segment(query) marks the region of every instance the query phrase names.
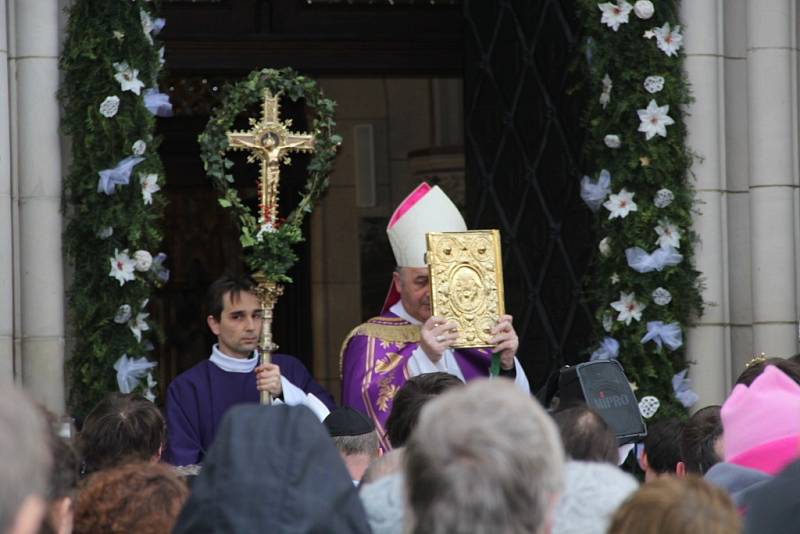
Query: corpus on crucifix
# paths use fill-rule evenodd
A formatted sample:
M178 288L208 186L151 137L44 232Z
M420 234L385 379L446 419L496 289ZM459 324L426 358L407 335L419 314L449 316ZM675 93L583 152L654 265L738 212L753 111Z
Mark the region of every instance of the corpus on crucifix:
M259 179L259 222L262 229L274 229L277 224L280 171L280 163L290 163L289 152L296 151L313 152L315 139L314 134L304 133L297 133L290 131L291 121L280 122L279 94L275 95L265 88L263 98L261 121L249 118L251 129L245 132L239 131L227 132L229 149L249 151L247 160L252 163L260 159L261 167ZM254 274L254 278L258 284L257 293L261 302L263 319L259 345L260 356L262 365L270 362L272 353L279 347L272 340L272 325L274 305L283 292L283 286L259 272ZM261 404L270 404L271 400L269 392L261 391Z

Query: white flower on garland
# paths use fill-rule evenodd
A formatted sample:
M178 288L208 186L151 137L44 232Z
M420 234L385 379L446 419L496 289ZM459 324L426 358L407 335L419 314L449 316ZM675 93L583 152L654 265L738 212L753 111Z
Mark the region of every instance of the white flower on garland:
M138 79L138 75L139 71L129 66L127 62L117 62L112 64L117 72L114 77L120 84L122 91L130 91L137 95L141 95L141 89L146 85L142 81Z
M659 237L656 242L661 248L672 247L676 249L680 247L680 243L681 233L678 227L666 219L661 219L655 229L655 231Z
M664 52L668 56L676 56L678 51L682 45L683 37L680 31L680 25L676 25L673 29L667 21L662 27L657 27L644 33L644 37L649 39L655 36L658 48Z
M165 63L165 47L162 46L159 50L158 52L159 56L159 65L163 67Z
M132 311L131 306L127 304L122 304L118 309L114 317L114 322L120 324L124 324L130 320Z
M268 233L272 233L276 232L276 228L274 226L271 222L267 222L261 224L260 228L256 236L256 241L262 242L264 238L264 235Z
M606 313L603 316L602 321L602 325L604 330L608 333L610 333L613 327L613 318L610 314Z
M654 205L658 208L664 208L670 205L674 199L674 195L671 190L663 188L656 192L654 199Z
M144 392L142 394L145 398L151 402L155 402L156 396L152 389L158 384L153 377L151 372L148 372L146 378L146 383Z
M635 193L629 192L623 187L619 193L610 195L608 200L602 205L610 211L608 219L621 218L625 218L630 212L639 210L636 204L633 200Z
M667 115L669 109L669 105L659 106L654 99L651 99L647 108L637 110L638 115L641 122L638 131L645 133L646 140L649 140L658 135L662 137L667 137L666 126L672 125L675 121Z
M146 142L142 138L133 143L132 148L132 153L137 156L141 156L145 153L147 146Z
M121 43L125 36L125 33L121 31L117 30L116 29L113 33L114 38L118 40Z
M662 76L653 75L646 78L643 84L644 87L649 93L654 94L662 91L664 86L665 80Z
M635 300L635 293L630 293L620 292L620 300L611 303L610 306L619 313L617 317L617 321L624 322L626 326L630 324L632 320L640 321L643 310L648 306Z
M107 227L100 228L96 233L97 237L103 240L107 239L112 236L114 231L112 226L105 226Z
M602 256L607 257L611 254L611 242L610 237L606 236L600 241L598 245L598 249Z
M152 255L148 251L144 250L138 250L134 253L134 257L136 264L135 269L140 272L147 272L151 268L153 261Z
M119 281L120 286L124 285L127 281L131 281L135 280L134 272L136 261L129 257L127 248L121 252L115 249L114 257L110 258L111 268L109 275Z
M145 320L150 315L147 313L139 312L134 320L129 323L129 327L135 338L136 338L137 342L141 342L142 332L150 330L149 326Z
M603 89L599 98L599 102L602 108L605 109L610 101L611 97L611 92L613 85L612 81L607 72L602 80Z
M615 285L619 283L620 281L620 276L616 273L612 273L612 274L610 277L610 281L612 285Z
M649 0L638 0L634 5L634 12L638 18L645 20L650 19L653 15L655 10L653 3Z
M616 149L620 148L621 144L620 137L614 134L609 134L604 137L604 143L607 147L612 149Z
M671 301L672 297L670 292L662 287L658 287L652 292L651 297L655 304L662 306L669 304Z
M152 34L158 34L164 26L164 19L162 18L153 19L147 11L142 9L140 12L140 19L143 31L149 43L152 45L153 41Z
M628 23L629 19L629 14L633 8L628 2L623 0L616 4L609 2L598 4L598 8L602 11L601 24L605 24L614 31L618 31L620 25Z
M119 97L115 96L107 96L99 106L99 112L107 118L112 118L117 114L119 107L120 101Z
M152 194L160 190L160 187L157 182L158 178L157 174L148 174L140 173L139 175L143 199L145 204L148 205L152 204Z

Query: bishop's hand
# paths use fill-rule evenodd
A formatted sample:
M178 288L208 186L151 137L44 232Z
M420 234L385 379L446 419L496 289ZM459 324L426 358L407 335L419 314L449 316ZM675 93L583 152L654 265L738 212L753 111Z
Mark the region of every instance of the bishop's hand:
M514 359L519 345L519 340L512 323L513 319L511 315L503 315L498 320L498 322L491 331L494 337L489 342L494 345L493 351L500 354L500 364L502 369L507 371L513 369L515 365Z
M433 363L438 362L441 358L444 351L451 347L454 342L458 339L457 323L450 321L440 317L432 316L421 326L421 337L419 345L423 351Z
M282 390L280 368L277 364L272 363L268 363L259 366L254 369L256 376L256 383L258 391L267 391L275 398L282 396Z

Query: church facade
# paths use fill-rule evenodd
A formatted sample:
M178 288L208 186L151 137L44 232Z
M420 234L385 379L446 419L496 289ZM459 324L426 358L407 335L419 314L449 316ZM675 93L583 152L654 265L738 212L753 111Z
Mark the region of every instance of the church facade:
M695 100L688 112L689 146L699 156L693 167L698 201L694 222L699 239L695 257L704 281L705 313L689 332L687 344L692 376L702 406L723 401L733 380L754 353L785 357L797 353L800 292L796 257L800 248L800 178L798 142L798 12L793 0L771 1L769 10L745 0L684 3L686 69ZM316 69L310 59L308 67L329 97L339 101L338 124L345 141L331 180L331 189L310 222L307 278L311 342L305 362L321 383L335 393L338 389L338 349L348 330L378 310L368 309L388 284L389 274L368 247L370 233L383 231L378 222L423 176L436 175L462 208L465 204L465 181L463 145L461 80L455 71L431 68L370 75L367 69L343 65L340 71ZM64 413L66 403L64 363L70 352L65 292L70 276L62 254L61 236L69 206L61 207L62 180L69 157L65 141L59 134L58 61L63 35L65 0L0 0L0 211L0 380L20 383L53 412ZM192 42L167 40L167 66L173 82L201 78L200 73L191 72ZM161 357L163 382L190 364L174 355ZM191 285L176 265L173 283ZM193 2L164 2L189 11ZM170 200L179 209L182 194L176 190ZM164 159L169 183L171 161ZM179 63L171 64L171 48ZM229 2L204 2L225 7ZM208 61L227 62L223 56Z

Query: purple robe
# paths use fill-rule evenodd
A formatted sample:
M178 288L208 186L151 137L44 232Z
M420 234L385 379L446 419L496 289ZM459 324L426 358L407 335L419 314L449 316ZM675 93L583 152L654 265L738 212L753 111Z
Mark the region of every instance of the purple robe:
M204 360L178 376L171 382L167 390L165 405L167 429L167 445L163 460L174 465L185 465L201 463L215 436L222 417L228 409L237 404L259 402L260 396L256 386L255 372L244 373L224 371L209 360ZM280 367L281 375L303 391L314 395L331 410L336 407L330 394L314 380L300 361L290 355L274 354L271 361Z
M411 324L388 310L379 317L373 318L354 329L344 342L340 361L342 377L342 405L351 407L369 416L375 425L385 451L391 448L385 436L385 423L391 411L395 394L410 376L407 365L420 340L420 326ZM453 354L465 380L488 376L491 362L491 352L483 349L457 349Z

